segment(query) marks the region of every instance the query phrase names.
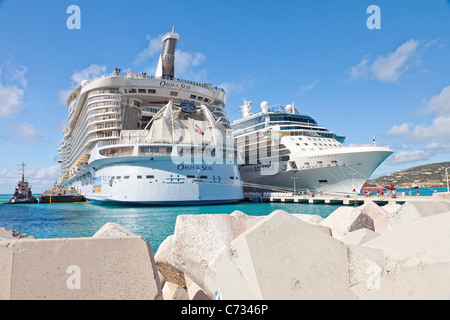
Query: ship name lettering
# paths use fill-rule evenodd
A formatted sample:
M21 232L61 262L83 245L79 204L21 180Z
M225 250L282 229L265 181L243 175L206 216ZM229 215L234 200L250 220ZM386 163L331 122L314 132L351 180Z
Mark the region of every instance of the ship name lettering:
M160 83L160 87L165 87L176 88L186 90L190 90L191 88L191 86L184 83L181 83L181 84L169 82L162 80Z
M213 167L208 165L192 165L180 164L177 166L177 170L197 170L206 171L213 170Z

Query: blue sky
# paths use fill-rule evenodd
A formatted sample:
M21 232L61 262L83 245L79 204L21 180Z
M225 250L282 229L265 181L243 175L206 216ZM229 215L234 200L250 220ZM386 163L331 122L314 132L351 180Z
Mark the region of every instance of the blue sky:
M375 134L378 143L391 145L395 152L377 171L378 175L421 164L450 160L450 0L421 0L271 1L239 0L178 1L110 1L96 0L46 1L0 0L0 193L12 193L18 177L17 164L23 161L27 163L27 173L36 194L47 188L59 177L58 150L62 129L67 122L66 94L82 80L111 72L115 67L154 74L160 51L160 37L175 25L180 38L176 60L176 77L212 83L227 90L227 112L231 120L238 119L242 97L253 101L252 108L257 112L261 101L266 100L272 105L294 103L301 112L309 114L320 124L332 131L347 137L346 144L371 143ZM70 15L66 12L69 5L78 5L81 11L81 29L68 29L66 23ZM370 5L377 5L381 11L381 29L369 29L366 23L370 15L366 11Z

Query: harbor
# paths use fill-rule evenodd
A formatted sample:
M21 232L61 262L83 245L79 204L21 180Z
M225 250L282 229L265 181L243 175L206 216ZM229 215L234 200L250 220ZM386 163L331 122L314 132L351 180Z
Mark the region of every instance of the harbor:
M449 300L450 292L450 74L450 0L423 3L386 1L373 4L350 1L269 1L185 2L121 2L79 1L75 4L55 4L50 1L28 2L0 0L0 30L4 30L0 55L0 139L2 147L0 166L0 300L137 300L178 301L170 303L153 302L151 313L175 318L184 315L230 318L232 314L284 318L299 314L298 300Z
M449 262L448 250L450 215L450 193L440 193L430 201L407 202L402 205L380 206L372 201L356 207L313 204L282 203L280 209L269 208L273 203L250 203L230 213L178 214L158 248L153 250L154 242L145 240L134 227L143 225L134 213L129 215L133 223L126 228L123 224L124 208L117 209L115 215L108 209L107 219L116 221L92 226L93 232L89 236L43 238L6 228L0 228L0 259L8 265L0 274L0 281L8 286L0 286L0 297L7 299L115 299L176 300L279 300L324 299L329 300L446 299L450 293L450 278L447 271ZM325 217L315 214L295 214L287 212L290 205L297 207L326 207L331 209ZM263 215L250 215L248 209L266 206ZM144 224L159 230L158 219ZM13 208L39 208L42 206L24 205ZM84 206L88 203L55 205ZM167 217L167 208L162 209Z
M294 195L291 193L275 193L272 195L264 195L257 193L248 193L244 194L246 201L253 202L295 203L320 204L325 204L359 206L369 202L373 202L381 206L389 204L397 204L401 205L407 202L421 202L432 201L433 196L410 196L402 195L393 197L385 195L381 196L375 195L368 196L362 195L332 195L322 194L310 195L306 194L302 195Z

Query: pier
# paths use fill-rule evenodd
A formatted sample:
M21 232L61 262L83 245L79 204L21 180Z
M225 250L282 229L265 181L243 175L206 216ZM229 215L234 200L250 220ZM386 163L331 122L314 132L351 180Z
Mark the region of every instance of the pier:
M292 193L277 193L267 194L247 193L244 195L245 201L256 202L270 202L293 203L324 204L343 205L358 206L370 201L375 203L380 206L391 204L397 204L401 205L407 202L417 202L432 201L432 196L398 196L394 197L386 195L381 196L375 195L368 196L360 195L345 195L313 194L315 195L307 194L295 195Z

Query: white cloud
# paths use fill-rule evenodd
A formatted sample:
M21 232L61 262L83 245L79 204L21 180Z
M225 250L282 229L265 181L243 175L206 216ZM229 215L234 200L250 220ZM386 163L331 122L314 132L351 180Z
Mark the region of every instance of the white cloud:
M90 80L100 76L106 73L107 67L104 65L91 64L91 65L81 70L76 71L72 74L71 78L72 82L72 85L79 85L84 80Z
M52 166L47 168L47 167L42 168L36 171L35 175L32 176L32 178L39 179L39 180L56 181L59 179L60 171L60 164L56 164Z
M48 189L59 179L60 171L60 164L56 164L52 166L36 169L30 169L25 172L26 177L25 177L32 187L33 193L40 193L46 189ZM15 187L20 178L18 171L10 171L7 169L2 169L0 172L0 193L6 193L8 194L13 193Z
M450 86L447 86L447 87L443 89L439 95L432 97L428 103L427 104L427 111L430 112L434 111L435 112L439 115L444 117L446 116L450 116Z
M91 64L91 65L83 69L74 71L70 78L71 78L71 83L69 88L59 91L60 102L65 105L68 97L71 92L79 85L80 85L83 80L90 80L100 76L106 73L107 67L104 65Z
M374 79L381 82L395 82L417 61L418 57L419 49L429 47L433 42L429 42L422 46L418 40L411 39L400 45L395 51L387 53L386 55L380 55L372 62L370 62L370 56L366 56L355 66L349 68L346 72L350 75L353 80L362 79Z
M438 95L432 97L426 104L425 109L427 113L436 113L430 124L425 124L403 123L399 125L395 125L385 133L388 137L398 138L403 149L410 148L410 150L402 151L394 154L390 160L393 163L401 163L426 160L437 154L445 154L450 153L450 86L446 86Z
M182 78L187 78L194 81L204 81L208 73L206 69L198 69L206 59L206 57L203 53L194 51L187 51L179 49L176 49L175 54L175 77ZM142 69L149 74L155 74L156 68L163 45L161 41L164 35L163 33L154 38L148 35L145 37L148 42L147 47L136 55L133 64L136 65L148 64L149 60L152 59L151 63Z
M24 89L26 88L27 82L25 76L27 69L24 65L14 69L8 70L7 75L6 83L0 82L0 118L12 117L19 113L23 108ZM0 76L1 74L1 68L0 70Z
M404 123L400 125L393 125L393 127L386 132L386 135L391 136L405 135L410 133L411 129L414 125L413 123Z
M430 159L433 155L433 152L432 152L428 150L416 150L412 151L405 151L395 152L387 161L387 163L394 165L403 164L413 162L422 161Z
M194 68L200 66L200 64L206 60L206 56L203 54L199 52L191 52L179 50L177 49L175 52L175 70L183 74L189 71L189 69Z
M25 77L26 71L27 73L27 69L25 66L21 65L16 69L11 70L11 80L15 83L17 83L20 87L25 88L27 87L27 81Z
M15 115L23 108L23 104L24 90L16 86L3 86L0 82L0 118L10 117Z
M300 96L301 95L305 93L308 92L314 88L320 81L320 79L316 79L315 81L308 85L301 86L299 92Z
M30 122L24 122L20 123L8 123L6 126L8 129L6 134L0 135L5 139L9 141L13 141L23 143L29 143L41 139L44 135L44 131L38 129Z
M17 140L18 138L19 142L21 142L25 143L34 141L39 139L43 137L44 133L42 130L38 130L32 123L28 122L24 122L22 123L17 125L12 133Z
M150 35L146 35L146 40L148 41L148 45L145 49L138 53L135 59L134 64L140 64L144 62L155 55L155 53L157 53L161 52L162 48L163 45L161 41L164 34L159 34L156 38L152 38Z

